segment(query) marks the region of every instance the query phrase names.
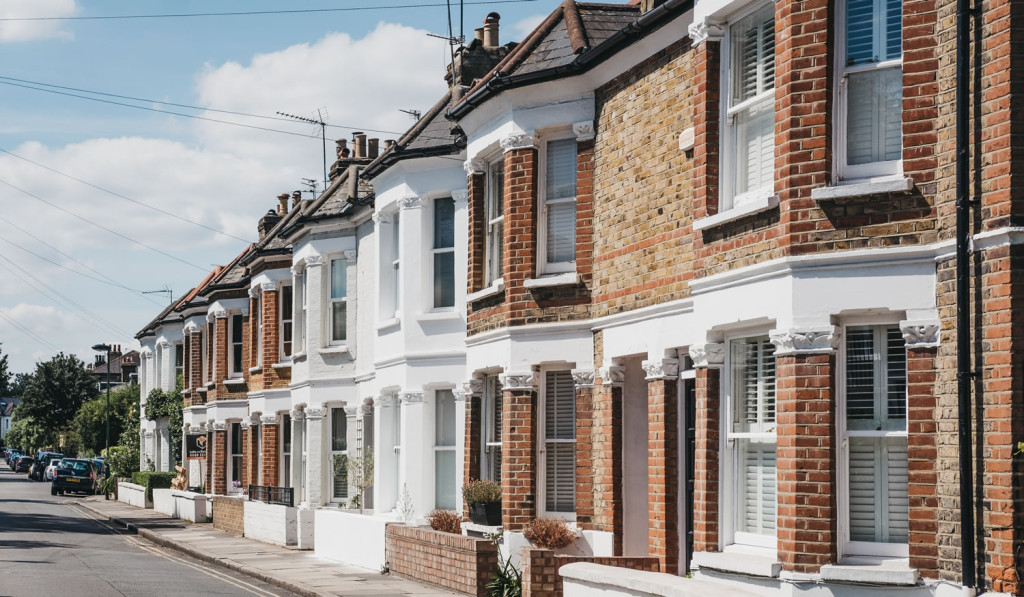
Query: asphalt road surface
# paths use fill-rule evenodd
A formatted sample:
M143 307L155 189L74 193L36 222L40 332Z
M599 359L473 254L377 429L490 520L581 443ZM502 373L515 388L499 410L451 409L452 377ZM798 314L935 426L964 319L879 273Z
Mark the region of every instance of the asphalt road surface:
M189 595L294 596L292 593L188 557L117 529L76 505L75 496L50 496L50 483L28 481L26 473L14 473L0 459L0 597L123 596L155 597Z

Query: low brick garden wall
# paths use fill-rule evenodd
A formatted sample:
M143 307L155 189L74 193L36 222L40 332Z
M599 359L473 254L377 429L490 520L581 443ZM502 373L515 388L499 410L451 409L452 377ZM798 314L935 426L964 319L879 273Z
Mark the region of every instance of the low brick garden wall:
M244 508L245 500L238 498L215 496L213 499L213 524L214 528L239 536L244 536Z
M426 527L414 527L398 524L389 524L386 528L386 556L390 570L396 574L469 595L487 596L486 585L494 577L498 561L498 547L489 540L435 531Z
M523 561L522 593L523 597L563 597L563 582L557 571L561 566L572 563L584 562L651 572L660 572L658 557L644 557L580 556L556 554L553 550L539 549L524 550Z

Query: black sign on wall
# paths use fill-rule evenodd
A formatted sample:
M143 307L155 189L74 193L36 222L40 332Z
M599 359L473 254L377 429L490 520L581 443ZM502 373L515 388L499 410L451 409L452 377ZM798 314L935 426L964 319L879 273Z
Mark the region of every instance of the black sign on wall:
M207 447L208 440L206 435L202 434L190 434L186 436L186 457L188 460L201 459L206 459Z

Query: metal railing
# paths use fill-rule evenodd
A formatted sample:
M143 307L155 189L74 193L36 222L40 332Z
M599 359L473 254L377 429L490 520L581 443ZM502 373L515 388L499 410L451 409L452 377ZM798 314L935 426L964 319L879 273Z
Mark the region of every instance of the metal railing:
M248 485L248 497L249 501L257 501L290 507L294 507L294 489L287 487Z

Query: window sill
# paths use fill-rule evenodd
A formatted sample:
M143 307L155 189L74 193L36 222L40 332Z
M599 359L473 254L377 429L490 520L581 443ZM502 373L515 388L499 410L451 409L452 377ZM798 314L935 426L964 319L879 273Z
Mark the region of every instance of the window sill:
M246 381L242 378L233 378L229 379L225 379L222 383L226 386L238 386L245 385Z
M715 227L735 220L772 209L778 206L779 202L778 196L772 195L758 198L723 212L693 221L692 227L696 231L704 230Z
M524 288L539 288L576 285L580 283L580 276L574 272L565 273L540 277L541 278L528 279L523 282Z
M205 389L211 389L215 387L216 386L216 382L210 381L204 384Z
M292 363L289 361L290 362L277 363L272 365L272 368L277 369L289 369L292 367Z
M419 321L437 322L452 321L458 321L463 317L460 313L453 310L448 310L446 311L434 311L422 313L417 315L416 318Z
M349 353L349 349L345 344L340 346L333 346L319 349L318 352L322 355L347 354Z
M828 582L864 583L905 586L915 586L920 580L919 570L909 567L908 559L896 559L877 557L845 557L840 564L822 566L820 570L821 580Z
M307 354L305 351L301 351L293 354L292 357L293 362L301 360L305 360L306 356L307 358Z
M852 181L852 183L816 188L811 190L811 198L816 201L820 201L868 196L881 194L910 192L914 187L913 179L906 177L865 181Z
M390 328L396 327L400 327L401 323L401 318L396 316L390 319L379 322L376 327L376 331L381 331L386 330Z
M261 365L257 365L257 366L249 368L249 372L250 374L259 373L263 370Z
M472 302L494 295L498 294L505 289L505 285L503 279L498 279L493 282L491 286L476 292L467 295L467 302Z
M768 550L761 550L754 548L747 549L730 549L724 552L695 552L692 560L694 567L761 577L775 578L779 576L782 566L774 554L768 555Z

